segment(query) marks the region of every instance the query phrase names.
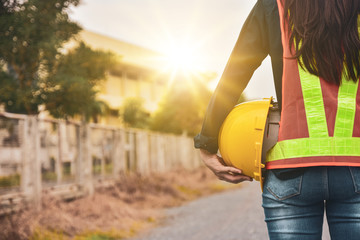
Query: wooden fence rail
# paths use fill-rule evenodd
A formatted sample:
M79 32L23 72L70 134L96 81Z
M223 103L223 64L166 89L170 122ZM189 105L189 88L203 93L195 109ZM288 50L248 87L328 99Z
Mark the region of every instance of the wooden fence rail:
M193 147L192 139L188 137L157 133L144 130L112 127L93 124L82 124L78 122L68 122L60 120L41 119L36 116L0 113L0 213L10 211L7 207L14 203L31 202L36 208L41 208L41 196L45 192L67 199L77 197L84 194L92 194L97 183L116 179L121 174L129 172L137 172L144 175L154 172L163 172L181 167L191 169L198 167L201 163L198 153Z

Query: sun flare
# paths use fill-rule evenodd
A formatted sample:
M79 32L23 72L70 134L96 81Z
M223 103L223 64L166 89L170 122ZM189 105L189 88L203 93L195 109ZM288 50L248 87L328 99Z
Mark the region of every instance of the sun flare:
M163 65L162 66L162 72L169 75L168 86L174 86L174 84L181 84L188 87L190 91L195 90L195 85L200 82L203 82L205 78L205 73L209 71L204 67L205 59L203 52L203 41L189 38L191 37L180 39L172 37L169 37L163 45L162 56Z
M168 64L169 64L171 68L180 70L185 71L191 71L195 69L196 67L196 61L195 61L193 52L188 49L184 48L177 48L179 49L173 48L175 49L171 49L167 55L167 59L169 60Z
M184 45L178 44L171 44L165 51L165 55L167 63L167 68L171 70L172 71L180 71L186 74L188 74L198 72L202 70L201 67L202 63L200 55L197 51L198 50L191 45L189 44Z

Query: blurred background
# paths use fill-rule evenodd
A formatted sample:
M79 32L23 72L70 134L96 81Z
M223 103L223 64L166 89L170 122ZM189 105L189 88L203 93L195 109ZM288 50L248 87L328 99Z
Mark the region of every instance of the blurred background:
M6 112L33 114L67 119L83 117L91 121L114 125L124 125L174 133L186 132L191 137L199 131L203 114L211 92L215 88L238 36L242 25L255 2L254 0L244 1L228 0L224 2L199 0L193 1L140 0L126 1L107 0L103 1L88 0L76 1L49 1L45 3L14 1L3 0L7 14L2 14L1 53L2 76L1 80L2 88L0 100ZM275 96L269 59L266 59L262 67L255 74L244 94L248 100L266 97Z
M22 236L28 237L36 231L30 227L21 230L14 228L20 220L9 216L29 205L39 211L49 204L43 198L49 195L69 202L85 196L94 196L98 188L112 186L122 176L139 174L138 178L147 177L153 174L164 174L181 169L190 172L202 166L198 154L193 148L192 138L199 132L209 99L219 80L243 24L256 1L222 0L101 0L0 0L0 218L7 232L4 239L15 239ZM270 63L268 57L256 72L242 96L241 100L249 100L275 96ZM45 218L38 217L38 224L48 223ZM67 230L67 235L73 236L79 232ZM207 179L205 172L200 178ZM15 235L19 231L26 235ZM186 186L192 186L191 180Z
M220 78L229 56L236 41L242 25L256 0L242 1L230 0L221 2L214 0L207 1L203 0L191 1L142 0L128 1L84 1L77 7L71 9L70 17L89 31L118 40L118 44L130 43L134 47L138 47L138 55L134 57L134 52L125 52L126 46L118 50L124 61L146 66L163 75L166 90L159 90L156 94L159 99L164 99L159 106L157 99L149 102L149 97L140 91L140 97L145 99L145 108L151 112L156 109L156 114L152 114L158 122L162 117L160 111L167 112L166 108L164 101L168 102L169 108L182 105L179 100L168 100L170 94L166 97L161 97L161 92L181 92L180 84L188 94L198 94L202 97L195 102L207 103L206 90L213 91ZM262 67L255 74L244 94L248 100L272 96L276 97L273 86L271 69L269 59L266 59ZM199 123L189 122L197 130L185 129L192 135L199 131ZM105 41L98 39L101 43L95 47L103 47L107 46L109 50L115 51L115 47L111 48ZM95 44L95 36L89 36L86 40L91 44ZM187 109L188 115L193 115L194 110ZM203 112L204 106L195 106ZM188 101L193 103L186 104L189 108L195 101ZM144 49L153 51L153 53L145 52ZM181 94L183 100L187 94ZM120 104L121 100L117 99L116 103ZM160 128L152 125L156 130Z

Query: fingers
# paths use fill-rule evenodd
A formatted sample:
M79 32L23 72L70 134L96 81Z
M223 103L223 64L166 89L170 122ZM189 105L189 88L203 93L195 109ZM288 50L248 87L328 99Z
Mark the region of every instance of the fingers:
M241 170L233 167L226 166L220 165L222 166L217 166L217 168L213 169L213 171L217 177L221 180L226 181L232 183L239 183L245 181L252 181L252 178L245 175L243 175Z
M241 170L234 167L229 166L225 166L223 159L215 154L211 154L204 150L202 150L201 152L200 150L202 160L209 169L213 171L216 176L221 180L226 181L232 183L239 183L245 181L252 181L252 178L248 176L244 175L243 175Z
M242 171L239 169L232 167L228 166L224 166L221 168L221 172L223 172L232 174L236 175L234 174L242 174Z
M250 181L254 180L252 178L241 174L223 173L218 175L217 175L219 179L220 180L232 183L239 183L245 181Z

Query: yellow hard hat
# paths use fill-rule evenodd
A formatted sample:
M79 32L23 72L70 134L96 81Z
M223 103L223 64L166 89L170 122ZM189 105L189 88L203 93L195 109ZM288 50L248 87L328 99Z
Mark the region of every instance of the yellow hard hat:
M242 103L234 107L234 108L228 115L222 125L219 134L218 143L220 153L226 164L241 169L244 174L251 177L260 182L262 189L264 180L263 173L265 169L265 161L266 151L270 149L277 141L278 127L278 123L280 119L280 112L278 111L277 104L272 101L272 98L263 98L265 99ZM269 109L276 110L275 121L269 121ZM265 145L263 142L264 138L271 139ZM269 129L269 124L275 124L275 128L273 125ZM270 130L272 134L268 134Z

